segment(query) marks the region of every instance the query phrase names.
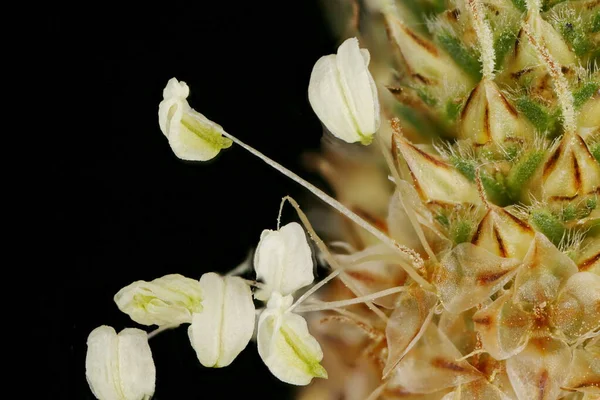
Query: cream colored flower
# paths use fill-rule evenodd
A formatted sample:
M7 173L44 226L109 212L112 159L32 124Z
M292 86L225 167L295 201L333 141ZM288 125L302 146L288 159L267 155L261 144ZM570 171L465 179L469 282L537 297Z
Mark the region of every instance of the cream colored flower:
M267 301L273 293L277 292L284 296L291 294L297 290L313 282L313 262L310 248L304 231L298 223L292 222L275 231L269 230L263 231L255 253L254 264L258 279L264 282L264 288L256 292L255 297L260 300Z
M86 367L86 377L90 387L96 398L100 400L146 400L151 398L154 393L156 372L150 348L148 344L148 334L140 329L128 328L123 330L117 335L114 329L108 326L100 326L92 331L88 337L87 344Z
M358 39L350 38L339 46L337 55L322 56L316 63L312 71L308 91L310 104L321 121L333 135L349 143L360 141L364 144L369 144L380 125L380 107L376 88L373 78L368 69L370 58L368 50L359 48Z
M186 100L189 94L189 88L185 82L179 82L176 78L172 78L167 84L163 92L163 100L159 105L159 121L160 129L167 138L172 149L176 156L183 160L196 161L206 161L213 158L223 149L231 146L232 141L222 136L224 132L221 126L211 121L191 108Z
M238 277L228 276L223 277L211 272L203 275L200 280L200 285L204 294L203 307L202 312L193 314L192 324L188 329L188 334L193 347L201 364L207 367L224 367L230 364L247 345L253 334L255 323L255 310L250 289L244 280Z
M309 333L306 320L301 316L288 311L293 301L291 296L282 297L279 293L275 292L270 298L266 310L262 312L259 319L257 340L259 354L273 375L284 382L296 385L308 385L314 377L327 378L327 372L320 363L323 357L323 353L317 340Z
M182 323L191 323L193 313L202 312L202 291L198 281L176 274L171 274L154 280L150 282L142 281L137 281L120 290L114 297L115 302L121 311L129 315L134 321L144 325L178 325Z

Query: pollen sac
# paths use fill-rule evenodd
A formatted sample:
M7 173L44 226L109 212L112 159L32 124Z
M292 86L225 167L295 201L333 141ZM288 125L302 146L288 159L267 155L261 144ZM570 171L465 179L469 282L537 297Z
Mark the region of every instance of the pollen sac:
M541 185L533 187L529 190L537 197L553 201L572 200L578 196L591 194L600 189L600 165L591 153L583 139L578 134L565 134L554 151L550 153L541 170Z
M585 346L581 346L573 350L573 357L570 365L568 369L569 373L563 387L571 390L589 394L591 399L593 395L600 395L600 335L595 338L590 340Z
M413 347L417 342L425 331L430 321L433 314L433 308L437 301L435 294L428 292L416 287L412 287L409 291L401 293L396 302L396 307L391 315L386 328L386 337L388 345L388 357L382 375L387 376L393 369Z
M517 354L526 346L530 336L530 331L533 324L531 316L524 310L520 304L513 303L511 294L508 293L496 299L490 306L480 310L473 315L473 320L476 332L478 332L483 345L483 349L498 360L502 360L507 359Z
M557 399L567 375L565 370L571 362L571 352L569 348L564 342L547 337L531 338L527 347L522 352L506 360L506 369L511 383L519 399Z
M522 260L526 254L534 237L534 231L528 223L520 219L504 209L497 207L492 207L487 212L481 221L472 239L472 243L498 256L503 257L514 258Z
M202 312L202 290L198 281L176 274L170 274L149 282L143 281L137 281L120 290L114 297L115 302L120 310L130 316L132 320L143 325L178 325L184 323L191 323L193 313Z
M380 107L375 83L368 69L370 58L368 50L359 48L358 39L350 38L340 45L337 54L321 57L314 66L310 79L308 93L310 104L321 121L333 135L349 143L360 142L364 144L369 144L380 125Z
M189 88L185 82L180 82L173 77L167 84L163 92L163 100L159 105L159 113L158 111L160 129L167 138L173 151L179 159L191 161L206 161L213 158L223 149L230 147L232 143L230 139L223 137L223 128L191 108L186 100L189 94Z
M148 341L148 334L140 329L130 328L122 330L118 335L112 327L106 326L100 326L91 332L87 340L86 369L86 377L89 385L96 398L100 400L147 400L151 398L155 390L156 371Z
M553 302L556 298L560 290L570 276L574 274L578 271L577 267L573 261L566 255L557 249L543 234L537 233L518 273L516 277L515 284L514 301L527 303L534 307Z
M499 89L493 81L484 79L472 90L463 108L460 119L459 138L464 139L470 139L476 144L482 145L491 141L500 144L504 143L506 139L533 139L533 132L531 128Z
M268 302L267 309L261 313L259 320L257 341L259 354L273 375L284 382L296 385L308 385L314 377L321 378L327 378L327 373L320 363L323 357L323 353L317 340L309 333L306 320L299 315L287 311L292 304L292 296L283 297L275 292Z
M465 384L483 378L482 374L465 360L460 360L462 356L452 343L434 324L430 324L419 341L398 364L393 371L388 384L389 389L397 388L408 393L433 393L443 389ZM430 378L435 375L435 379Z
M292 222L276 231L268 230L263 231L255 253L254 262L257 278L264 282L264 286L254 294L256 299L266 301L275 291L284 296L294 293L297 290L312 283L314 279L312 253L303 229L298 223Z
M585 334L595 330L600 329L600 276L594 274L589 272L580 272L571 276L560 291L556 300L552 308L551 319L552 325L559 330L571 341L575 340Z
M400 166L412 179L414 185L421 198L425 201L434 202L445 204L468 203L477 204L481 201L475 184L471 182L454 167L434 156L429 154L410 143L405 138L394 136L393 150L400 153L405 163Z
M202 312L193 314L192 323L188 330L188 335L192 346L195 350L200 363L206 367L224 367L230 364L247 345L253 334L255 323L255 311L250 288L242 278L230 276L222 277L213 272L203 274L200 280L200 285L204 294L203 308Z
M440 299L445 309L454 313L459 313L480 304L505 285L515 274L521 263L518 259L504 258L493 254L484 249L469 243L462 243L455 247L451 252L446 255L437 268L434 279Z

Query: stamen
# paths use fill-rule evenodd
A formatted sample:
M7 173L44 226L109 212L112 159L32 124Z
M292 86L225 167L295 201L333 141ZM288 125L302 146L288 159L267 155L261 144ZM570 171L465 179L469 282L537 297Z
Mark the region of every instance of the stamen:
M323 201L364 229L398 253L409 256L419 269L422 267L422 259L419 263L419 258L414 257L415 252L399 244L352 211L341 203L299 176L243 142L232 135L223 131L222 134L284 175L301 185ZM403 267L410 276L425 289L432 290L432 285L426 280L412 267L408 267L403 265Z

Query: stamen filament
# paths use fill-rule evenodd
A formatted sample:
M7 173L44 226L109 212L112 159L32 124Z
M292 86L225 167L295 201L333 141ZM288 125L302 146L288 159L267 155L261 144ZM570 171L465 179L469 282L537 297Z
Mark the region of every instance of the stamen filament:
M222 134L281 173L304 187L320 199L360 226L396 252L411 257L411 252L406 250L410 250L399 244L342 204L315 186L299 176L243 142L232 135L223 131ZM411 266L402 265L410 277L426 289L432 290L432 285L426 280ZM418 259L413 258L412 261L420 267Z
M399 286L370 294L352 299L329 302L319 302L313 305L308 305L301 307L297 308L296 312L308 312L328 310L362 303L404 291L409 289L405 286Z

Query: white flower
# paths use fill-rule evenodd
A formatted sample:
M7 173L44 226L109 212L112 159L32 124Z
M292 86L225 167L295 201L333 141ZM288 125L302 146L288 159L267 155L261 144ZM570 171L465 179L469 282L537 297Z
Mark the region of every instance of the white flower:
M220 150L231 146L232 141L222 136L224 131L221 126L211 121L191 108L186 100L189 94L189 89L185 82L180 82L175 78L171 78L163 91L163 100L159 105L159 121L160 129L167 138L172 149L176 156L183 160L198 161L206 161L215 157Z
M264 287L255 293L256 298L266 302L275 291L285 296L313 282L313 262L310 247L303 229L298 223L293 222L276 231L268 230L263 231L255 253L254 264L258 279L264 281Z
M154 280L150 282L142 281L137 281L122 289L114 296L114 300L121 311L129 315L134 321L143 325L178 325L182 323L191 323L193 313L202 312L202 290L198 281L176 274L171 274Z
M359 49L357 38L350 38L339 46L337 55L322 56L316 63L311 74L308 92L310 103L314 111L322 122L333 135L349 143L360 141L364 144L369 144L380 125L380 107L375 84L373 78L368 69L370 55L367 49Z
M253 334L255 323L255 311L250 288L242 278L230 276L222 277L213 272L202 275L200 283L204 296L202 312L193 315L192 324L188 330L188 336L201 364L207 367L224 367L230 364L235 358L247 345Z
M87 344L86 367L86 377L90 387L96 398L102 400L146 400L151 398L154 393L156 372L146 332L132 328L124 329L117 335L114 329L108 326L100 326L92 331L88 337Z
M297 314L287 311L292 304L293 300L291 296L282 297L279 293L273 293L268 303L267 309L260 314L257 337L259 354L273 375L284 382L296 385L308 385L314 377L327 378L327 373L320 363L323 357L323 353L318 342L308 331L306 320Z

